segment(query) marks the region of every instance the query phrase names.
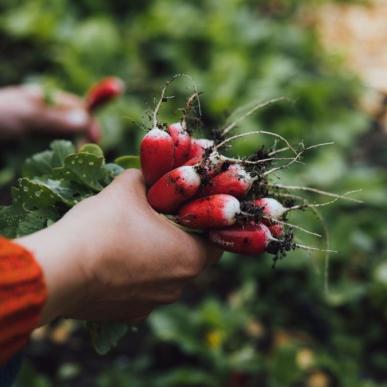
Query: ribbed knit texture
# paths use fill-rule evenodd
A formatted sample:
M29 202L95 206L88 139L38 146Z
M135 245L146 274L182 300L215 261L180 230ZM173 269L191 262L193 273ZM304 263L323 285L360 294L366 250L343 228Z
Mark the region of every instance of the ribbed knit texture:
M41 310L47 297L47 292L41 269L31 253L17 244L0 237L0 365L4 364L9 358L17 352L25 345L32 330L37 326Z

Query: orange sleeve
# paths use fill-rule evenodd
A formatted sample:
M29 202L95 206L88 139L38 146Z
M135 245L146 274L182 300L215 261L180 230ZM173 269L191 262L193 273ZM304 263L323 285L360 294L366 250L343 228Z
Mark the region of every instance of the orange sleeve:
M41 310L47 298L47 290L44 281L42 271L39 265L32 254L24 248L15 243L0 237L0 365L4 364L7 360L25 345L32 330L37 326Z

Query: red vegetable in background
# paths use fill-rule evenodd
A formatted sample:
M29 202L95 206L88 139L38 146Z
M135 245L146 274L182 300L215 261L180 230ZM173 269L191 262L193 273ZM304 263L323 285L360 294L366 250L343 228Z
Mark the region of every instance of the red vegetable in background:
M125 87L124 82L120 79L116 77L108 77L103 79L93 86L89 90L86 97L86 107L89 111L93 111L100 106L123 94Z

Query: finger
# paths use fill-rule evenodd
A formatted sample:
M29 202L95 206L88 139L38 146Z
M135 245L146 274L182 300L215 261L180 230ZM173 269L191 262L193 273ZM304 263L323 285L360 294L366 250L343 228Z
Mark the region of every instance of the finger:
M224 252L220 249L214 244L208 241L202 237L194 235L192 235L192 237L200 247L200 252L203 257L205 267L206 266L210 264L217 263L220 259L223 253Z
M44 91L39 85L27 85L21 87L25 94L34 101L35 107L35 113L30 122L32 129L48 132L64 134L87 133L88 139L95 142L99 140L101 135L101 131L99 126L86 109L84 101L80 98L72 94L60 91L54 92L52 96L53 100L53 104L48 104L44 98Z
M224 252L224 251L219 248L218 246L211 242L207 241L205 241L207 248L207 260L209 263L210 264L214 264L218 262L221 258Z
M113 203L116 205L120 205L123 209L130 205L133 211L139 212L139 208L143 208L146 203L146 198L145 185L142 174L138 169L128 169L123 172L113 180L113 182L102 191L98 196L104 197L104 199L109 203Z
M111 185L113 188L120 189L124 190L126 194L130 191L134 191L144 198L146 194L146 190L144 181L143 176L140 170L132 168L126 170L116 177Z
M41 109L34 123L34 127L38 130L44 131L52 133L68 134L83 133L87 131L92 121L90 116L86 110L78 107L76 108L66 109L55 107Z
M127 320L128 323L135 324L139 324L143 322L147 319L152 311L149 311L149 313L147 313L141 316L131 319Z
M33 99L44 107L57 107L66 109L77 108L85 108L85 103L83 99L73 94L61 91L52 91L50 94L50 99L52 99L52 103L48 104L45 100L45 92L41 85L33 84L19 86L26 95Z
M165 239L164 248L169 248L171 257L174 261L172 266L173 270L173 275L184 280L190 280L200 275L205 268L216 259L214 256L214 252L210 252L205 241L199 237L190 235L181 230L178 230L178 234L172 235L172 233ZM171 227L176 228L172 224Z
M113 306L114 308L113 315L115 315L114 319L118 321L123 321L131 323L138 323L142 321L147 318L154 309L160 305L149 302L145 302L140 306L136 304L133 304L133 301L125 304L117 304Z
M59 107L68 108L68 109L73 108L80 108L85 109L85 103L83 99L73 94L68 93L61 91L59 91L55 93L54 98L54 102L55 106Z
M99 143L101 139L102 135L102 131L100 126L98 122L94 119L92 119L90 123L86 132L86 136L88 140L95 143Z

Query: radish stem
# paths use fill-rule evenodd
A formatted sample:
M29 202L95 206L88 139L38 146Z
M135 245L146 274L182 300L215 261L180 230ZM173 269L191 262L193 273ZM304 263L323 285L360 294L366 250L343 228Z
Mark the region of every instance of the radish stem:
M224 136L230 131L240 122L252 114L257 110L265 107L272 104L280 101L289 100L287 97L282 96L282 97L275 98L262 103L259 103L255 105L249 110L227 126L222 130L222 135Z

